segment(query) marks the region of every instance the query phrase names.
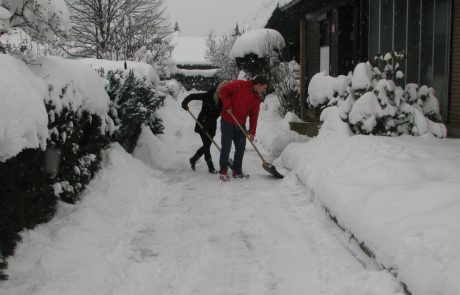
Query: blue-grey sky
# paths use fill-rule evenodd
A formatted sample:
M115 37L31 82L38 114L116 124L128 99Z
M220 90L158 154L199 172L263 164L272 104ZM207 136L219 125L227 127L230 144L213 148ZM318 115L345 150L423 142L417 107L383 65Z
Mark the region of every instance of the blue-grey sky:
M182 36L207 36L211 30L218 34L230 32L238 21L240 28L246 23L253 19L264 0L163 0L167 7L167 12L172 22L178 21Z

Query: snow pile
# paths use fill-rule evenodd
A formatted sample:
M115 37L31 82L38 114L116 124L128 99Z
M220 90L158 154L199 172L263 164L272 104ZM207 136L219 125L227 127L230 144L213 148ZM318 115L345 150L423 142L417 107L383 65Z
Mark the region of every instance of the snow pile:
M263 149L265 154L272 159L278 157L288 144L294 142L304 142L309 139L305 136L301 135L294 131L290 130L289 122L300 122L301 120L293 113L288 112L283 118L280 114L280 105L279 98L273 94L268 94L260 108L259 121L263 121L264 127L258 129L255 141L257 145Z
M46 85L41 79L37 78L23 62L10 56L4 54L0 54L0 88L2 92L0 100L0 161L3 161L18 154L23 148L45 148L48 131L47 127L48 121L44 100L48 95Z
M159 192L168 191L159 178L159 173L153 171L124 151L119 145L115 144L106 154L102 170L88 187L81 201L76 205L72 205L61 203L56 216L53 220L30 231L25 231L22 235L23 242L19 245L14 256L9 259L10 265L8 271L15 274L10 281L2 283L2 294L112 294L115 287L123 288L125 275L140 266L146 265L143 261L155 258L156 254L152 252L145 252L142 246L142 232L148 232L147 238L153 234L155 225L149 223L162 196ZM124 290L121 294L130 294L130 290Z
M460 188L460 141L448 139L440 140L429 135L419 137L405 136L397 137L351 136L346 124L338 118L339 109L332 107L325 110L324 118L325 122L317 137L304 144L291 144L282 153L281 160L286 167L295 171L299 178L330 211L332 215L337 217L339 223L349 230L375 254L378 262L398 273L398 278L405 282L414 294L459 294L460 286L460 236L460 200L457 195Z
M55 110L58 114L64 106L76 110L80 107L91 114L96 114L103 118L107 115L110 100L105 89L105 80L89 67L77 61L65 59L59 57L49 56L38 58L34 64L30 66L33 72L38 76L44 79L52 88L50 94L50 98L56 108ZM66 88L66 92L62 95L62 88Z
M281 51L285 46L284 38L282 36L278 31L271 29L258 29L246 32L242 35L236 40L230 52L230 58L234 59L237 58L241 58L248 54L255 54L260 58L264 57L273 50Z
M140 80L145 79L152 84L157 85L160 83L160 79L154 68L150 65L146 63L130 61L126 61L127 65L127 70L124 69L124 61L120 61L104 60L92 58L86 58L82 59L77 60L84 64L88 65L97 70L104 69L105 73L109 71L116 71L118 70L126 72L127 75L127 72L132 70L135 76Z

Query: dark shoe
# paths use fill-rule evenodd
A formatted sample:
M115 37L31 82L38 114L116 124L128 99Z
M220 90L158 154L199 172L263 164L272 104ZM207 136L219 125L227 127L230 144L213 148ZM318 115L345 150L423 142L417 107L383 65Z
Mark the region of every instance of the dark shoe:
M189 159L189 160L191 167L192 170L195 171L195 166L197 159L196 161L193 157Z
M214 167L213 163L211 159L207 160L206 161L208 168L209 173L213 174L217 174L217 170Z
M242 172L239 172L233 171L232 177L235 178L239 179L248 178L249 176L249 174L246 174Z
M222 170L218 173L220 174L219 177L222 181L229 181L230 179L229 175L228 175L227 171L222 171Z

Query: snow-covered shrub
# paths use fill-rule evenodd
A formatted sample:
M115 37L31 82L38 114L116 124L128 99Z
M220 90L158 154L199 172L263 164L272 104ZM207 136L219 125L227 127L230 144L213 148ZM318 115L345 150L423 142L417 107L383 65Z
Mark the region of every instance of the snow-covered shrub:
M48 127L49 131L49 136L47 144L48 149L56 150L60 155L61 159L59 168L54 176L54 193L62 200L69 203L74 203L79 200L79 196L89 182L100 168L101 154L102 150L106 148L110 141L110 137L103 128L103 120L105 119L82 109L82 106L68 105L64 104L58 112L55 101L51 100L46 103L49 119ZM61 91L60 97L64 98L68 90L65 86ZM52 86L49 91L54 91Z
M164 128L161 120L155 117L155 112L162 104L165 98L164 94L157 90L155 86L144 79L139 79L134 75L133 71L129 71L126 75L121 69L116 71L109 71L104 75L104 71L100 71L101 75L106 77L109 83L106 87L108 93L111 101L110 115L115 124L115 131L113 134L113 139L121 144L128 152L132 152L134 149L141 131L142 124L149 126L153 133L157 134L161 133Z
M203 71L197 70L195 74L190 74L184 71L180 71L172 76L173 78L182 84L183 87L188 91L193 89L201 91L206 91L218 85L220 80L216 75L208 75L203 73Z
M55 212L57 199L73 203L78 200L79 194L98 170L101 157L101 151L109 141L110 137L106 135L111 120L107 114L108 110L109 98L104 88L104 80L88 67L77 62L56 57L43 57L27 66L17 58L0 54L0 87L9 90L2 94L0 101L0 204L1 210L0 219L0 278L6 278L1 272L1 268L6 266L1 260L12 254L16 245L20 239L19 232L25 229L30 229L51 219ZM48 155L59 155L56 167L48 170L50 161Z
M404 78L404 74L401 69L401 65L407 57L404 51L400 52L396 51L392 51L382 55L375 56L372 64L373 66L373 74L374 74L373 78L378 80L381 79L394 80L397 84L401 83L403 78Z
M207 47L205 57L211 64L217 66L219 69L216 74L220 80L233 80L237 79L239 71L234 59L230 58L230 52L236 40L240 35L239 31L236 27L234 34L223 34L217 38L211 31L206 42Z
M291 112L296 114L300 117L300 107L299 103L300 95L300 65L296 61L292 60L291 62L283 62L279 63L278 67L274 67L271 71L270 75L271 79L272 87L277 95L280 103L280 114L284 117L286 113Z
M245 33L238 38L236 40L230 52L230 58L236 62L238 69L244 71L251 77L253 77L259 74L269 74L272 68L278 66L281 60L280 55L281 50L285 47L285 42L282 36L278 31L271 29L257 29Z
M429 133L441 138L447 136L447 130L442 121L439 110L439 103L433 88L425 86L420 87L416 84L407 84L404 89L396 84L393 79L400 79L405 76L399 69L399 64L404 57L402 54L392 53L378 59L381 68L373 67L368 63L361 63L356 66L352 74L348 76L331 77L323 73L316 74L312 79L308 88L309 95L308 100L309 105L320 110L330 106L339 106L341 119L347 123L354 134L370 134L394 136L405 134L418 136ZM391 61L394 56L397 61Z

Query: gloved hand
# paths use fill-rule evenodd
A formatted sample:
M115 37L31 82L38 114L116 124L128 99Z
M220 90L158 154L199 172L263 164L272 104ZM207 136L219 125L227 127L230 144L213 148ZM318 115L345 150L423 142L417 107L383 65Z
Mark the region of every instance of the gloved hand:
M248 136L250 141L253 142L254 140L254 135L253 134L249 134Z
M182 104L182 108L187 111L188 109L188 105L183 103Z

